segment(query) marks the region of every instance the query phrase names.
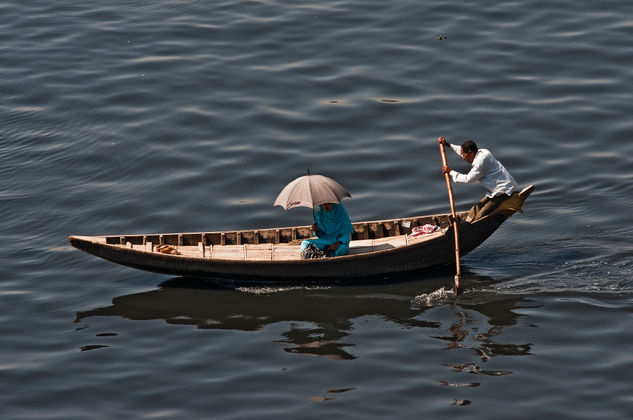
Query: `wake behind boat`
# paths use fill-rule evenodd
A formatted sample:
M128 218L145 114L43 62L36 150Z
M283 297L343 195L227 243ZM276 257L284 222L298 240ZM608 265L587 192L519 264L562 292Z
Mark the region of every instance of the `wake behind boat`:
M70 244L75 248L116 263L143 270L170 275L207 278L246 279L254 281L289 282L311 280L340 280L369 278L395 273L420 270L452 263L456 260L453 221L452 215L444 214L352 223L354 231L347 256L301 260L300 241L311 237L310 225L289 227L231 231L93 236L69 236ZM460 255L465 255L485 241L510 216L521 209L524 202L535 188L531 185L506 200L491 214L473 222L465 222L467 212L456 213L459 236ZM437 232L415 235L416 227L437 226Z

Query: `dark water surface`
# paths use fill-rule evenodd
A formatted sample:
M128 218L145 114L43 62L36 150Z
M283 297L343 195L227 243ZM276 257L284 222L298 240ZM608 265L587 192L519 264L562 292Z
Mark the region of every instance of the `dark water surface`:
M272 1L132 1L90 2L10 0L0 4L0 237L0 337L0 405L3 418L218 418L524 418L623 419L633 413L633 225L633 3L629 1L399 2L341 0L315 3ZM454 276L450 269L390 278L385 283L286 287L200 282L135 271L80 253L67 245L67 235L194 231L309 224L310 209L282 210L271 203L286 183L309 170L338 179L354 196L345 203L353 221L372 220L449 211L436 139L440 134L457 143L472 137L504 163L520 184L538 186L524 208L463 262L464 293L456 299L446 292ZM465 210L484 193L480 186L454 186L457 209ZM450 164L460 171L467 169L457 156L449 155Z

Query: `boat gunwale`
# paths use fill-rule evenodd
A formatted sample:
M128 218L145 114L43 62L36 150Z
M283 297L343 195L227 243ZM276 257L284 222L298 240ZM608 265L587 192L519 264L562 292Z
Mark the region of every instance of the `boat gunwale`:
M179 254L168 254L146 249L130 248L123 244L111 244L104 241L95 241L94 239L101 239L105 236L70 236L69 241L77 240L94 244L100 247L109 248L118 252L131 253L158 258L172 259L181 261L186 260L198 262L208 262L211 264L219 263L248 265L257 264L277 265L294 264L322 264L331 263L335 261L347 261L374 257L424 245L444 238L452 231L452 227L447 227L435 232L411 239L413 242L407 243L389 248L368 251L327 258L301 259L282 259L276 260L254 259L206 258L201 256L197 257ZM298 247L299 244L294 245L288 244L269 244L281 247ZM393 236L388 238L406 237L406 233L401 235ZM238 247L241 245L224 245L225 246L234 246ZM223 245L214 245L214 246L223 247ZM117 237L120 235L112 235L112 237ZM243 244L242 246L249 245L254 244ZM365 241L365 239L355 241Z
M274 233L274 232L298 230L306 230L310 229L311 225L294 225L296 226L274 227L249 229L194 232L148 233L123 234L111 235L100 235L90 236L73 235L74 237L97 238L103 238L110 245L123 245L122 238L129 242L128 239L133 239L137 242L147 237L200 237L202 240L202 235L234 235ZM352 241L371 239L380 239L390 237L395 237L408 234L413 227L421 225L420 220L431 221L443 229L450 226L451 213L443 213L439 214L411 216L391 219L374 220L353 222L354 230L353 235L360 235L361 230L356 229L372 225L381 226L386 229L386 224L399 225L405 231L396 235L389 234L373 238L368 237L364 238L352 239ZM259 244L270 243L276 245L289 245L293 241L285 242L264 241L254 243ZM457 220L464 220L467 214L467 211L457 212ZM310 239L309 235L301 238L296 238L296 240ZM245 245L242 243L231 243L225 245ZM404 227L401 223L409 223L411 227ZM119 243L113 243L108 241L119 241ZM214 246L218 245L223 246L220 244L211 244ZM190 246L197 245L192 243Z

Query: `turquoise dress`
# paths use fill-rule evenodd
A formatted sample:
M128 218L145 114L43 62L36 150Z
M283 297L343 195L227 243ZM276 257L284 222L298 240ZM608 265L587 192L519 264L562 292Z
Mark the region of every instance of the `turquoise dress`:
M333 203L331 211L327 212L320 206L314 217L317 227L316 238L302 241L300 250L304 250L310 243L314 244L317 248L322 249L335 242L340 241L341 243L334 256L346 255L349 250L349 244L353 230L351 222L346 210L342 204Z

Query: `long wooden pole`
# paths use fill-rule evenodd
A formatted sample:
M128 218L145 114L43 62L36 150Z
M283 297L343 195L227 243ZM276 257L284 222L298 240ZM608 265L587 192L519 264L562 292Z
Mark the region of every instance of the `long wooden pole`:
M456 274L454 278L454 291L456 295L458 293L460 276L460 257L459 244L458 225L453 196L452 187L450 176L448 173L444 173L445 177L448 191L451 210L454 233L455 248L456 270ZM444 145L440 143L439 145L443 163L443 166L448 166L445 152Z

